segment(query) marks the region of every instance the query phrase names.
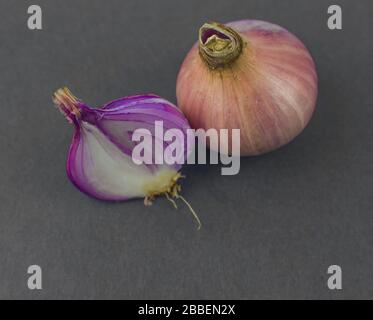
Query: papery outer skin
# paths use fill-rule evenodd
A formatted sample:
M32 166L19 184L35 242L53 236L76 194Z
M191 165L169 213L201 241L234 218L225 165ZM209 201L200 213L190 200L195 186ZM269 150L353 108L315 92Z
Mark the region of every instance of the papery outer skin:
M80 102L77 104L80 111L80 117L69 116L76 127L68 154L67 165L67 172L68 176L75 186L85 193L98 199L119 201L148 196L142 186L146 183L153 183L160 174L169 177L174 176L181 167L181 164L167 165L146 164L138 165L133 162L131 157L132 149L136 142L131 141L131 132L136 129L141 128L149 129L154 136L154 121L163 121L164 131L168 129L180 129L187 136L187 131L190 127L187 120L176 106L161 97L151 94L121 98L108 103L101 108L92 108ZM114 150L114 154L121 162L124 158L128 160L128 170L119 170L111 172L109 167L105 172L113 173L118 180L123 180L119 185L130 189L125 191L120 188L105 188L105 179L113 179L98 174L96 154L92 153L87 144L92 143L96 134L99 138L95 140L101 143L93 143L97 146L103 146L110 152ZM179 143L184 143L184 152L185 160L191 152L191 146L187 146L186 139ZM110 166L107 160L104 165ZM165 141L164 148L169 144ZM125 179L130 180L127 185ZM116 165L114 160L111 164Z
M292 34L280 26L263 21L253 20L243 20L226 24L240 34L245 44L242 53L237 60L227 67L214 69L209 68L199 55L197 42L192 48L186 57L181 67L177 80L176 92L178 105L187 117L192 128L241 129L241 155L256 155L265 153L284 145L290 141L302 131L309 121L314 111L317 97L317 75L312 57L304 45Z

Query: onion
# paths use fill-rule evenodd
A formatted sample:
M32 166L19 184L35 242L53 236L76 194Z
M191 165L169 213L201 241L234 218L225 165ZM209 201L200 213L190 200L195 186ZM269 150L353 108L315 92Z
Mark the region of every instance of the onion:
M218 23L206 23L199 29L199 41L192 48L182 64L177 80L176 92L178 105L187 117L192 127L196 129L240 129L240 139L241 155L256 155L268 152L288 143L302 131L309 121L314 111L317 97L317 75L312 57L302 42L284 28L267 22L254 20L245 20L228 23L226 26Z
M146 148L151 148L162 145L165 149L172 144L166 140L157 138L155 123L161 120L165 129L178 129L184 136L172 142L182 144L183 153L181 157L185 160L192 151L185 138L190 127L186 118L173 104L158 96L151 94L126 97L112 101L99 108L92 108L86 105L73 96L67 88L57 90L52 99L70 123L74 124L75 130L68 154L67 165L67 173L69 178L75 186L88 195L102 200L121 201L136 198L144 198L145 204L150 204L156 195L164 195L176 206L175 201L171 198L181 198L189 207L200 225L200 221L184 198L179 193L181 189L178 180L183 177L179 171L182 165L180 161L170 164L166 162L154 161L158 155L154 154L152 163L137 163L133 157L133 152L138 144L133 137L137 129L149 131L152 138L150 144L142 144Z

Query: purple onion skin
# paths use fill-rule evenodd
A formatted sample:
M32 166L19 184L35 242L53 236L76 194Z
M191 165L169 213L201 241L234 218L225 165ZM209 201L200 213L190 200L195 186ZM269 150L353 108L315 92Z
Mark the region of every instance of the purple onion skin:
M191 49L184 60L179 72L176 88L177 102L193 129L240 129L240 156L261 155L284 146L300 134L310 121L315 110L318 92L318 79L316 67L310 52L297 37L282 27L266 21L250 20L241 20L223 24L213 22L204 24L200 29L199 40ZM230 45L213 46L219 41L221 45L228 36Z
M63 93L61 88L55 95L54 101L69 121L74 124L75 130L69 150L66 167L68 177L77 188L88 195L100 200L115 201L122 201L136 198L152 196L142 191L139 181L142 177L142 173L150 181L160 172L177 175L183 164L166 165L146 164L137 165L132 162L132 150L135 144L131 138L133 131L140 128L149 130L152 134L154 140L154 121L163 121L164 131L171 129L180 129L186 138L187 132L190 127L187 120L175 105L154 94L135 95L114 100L98 108L93 108L79 101L68 92ZM134 186L123 184L124 189L129 188L131 192L113 189L107 190L99 181L100 176L95 177L95 167L98 163L94 158L94 152L89 152L87 135L91 134L92 130L105 140L106 146L120 151L124 156L128 157L130 166L135 166L134 170L139 170L138 179L136 179L136 174L129 170L128 172L118 171L118 176L122 175L124 179L132 175L129 179ZM184 139L184 157L187 158L191 151ZM169 143L163 141L165 149ZM102 176L104 181L109 178ZM85 172L90 168L89 174Z

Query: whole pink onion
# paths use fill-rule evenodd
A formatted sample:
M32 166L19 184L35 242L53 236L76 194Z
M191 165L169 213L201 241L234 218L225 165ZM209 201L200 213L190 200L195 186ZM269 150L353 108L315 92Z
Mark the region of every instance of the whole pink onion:
M312 57L309 52L300 40L282 27L267 22L254 20L241 20L224 25L217 23L206 23L199 29L199 41L192 48L183 62L178 76L176 93L179 106L188 119L193 128L213 129L240 129L240 145L241 155L256 155L271 151L289 142L301 132L309 121L314 111L317 97L317 75Z

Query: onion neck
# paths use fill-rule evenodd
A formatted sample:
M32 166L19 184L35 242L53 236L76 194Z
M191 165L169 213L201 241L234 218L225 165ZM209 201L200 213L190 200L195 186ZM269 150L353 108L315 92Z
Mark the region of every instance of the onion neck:
M73 95L67 87L66 87L58 89L54 94L53 97L53 101L62 113L64 114L68 121L72 123L77 121L80 117L81 116L78 99Z
M215 22L209 22L211 23L206 23L199 29L199 53L202 58L211 69L214 69L227 66L234 62L239 57L242 52L243 44L242 38L236 31L229 27Z

